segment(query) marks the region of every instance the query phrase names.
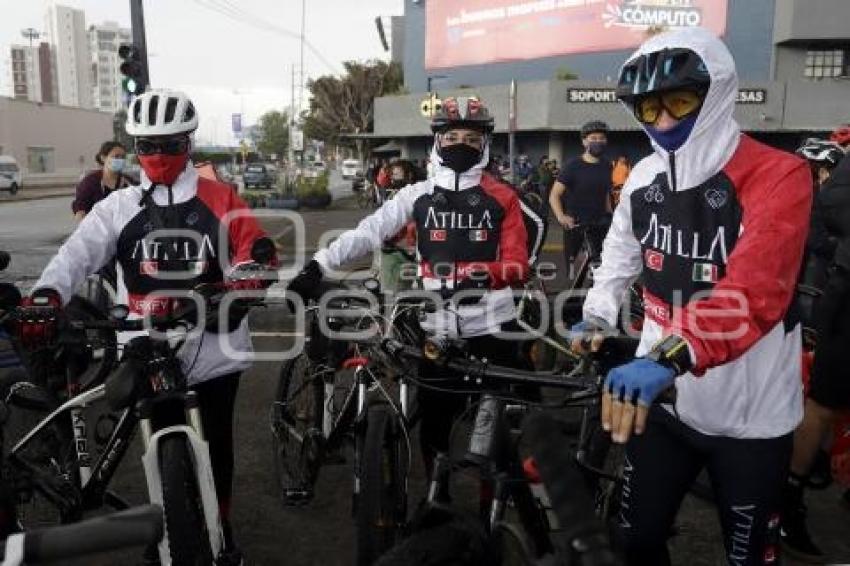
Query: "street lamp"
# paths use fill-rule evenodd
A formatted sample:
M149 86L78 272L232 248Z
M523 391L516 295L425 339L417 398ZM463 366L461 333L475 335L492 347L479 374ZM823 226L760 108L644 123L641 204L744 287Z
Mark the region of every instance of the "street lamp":
M40 38L41 34L39 31L31 27L21 30L21 33L23 37L29 40L29 45L31 49L33 45L33 41Z

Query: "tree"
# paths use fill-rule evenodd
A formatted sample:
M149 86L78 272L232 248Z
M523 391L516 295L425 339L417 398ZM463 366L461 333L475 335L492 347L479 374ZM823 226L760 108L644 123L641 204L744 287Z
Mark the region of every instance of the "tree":
M266 155L277 154L279 160L286 154L288 149L289 133L288 118L287 113L274 110L267 112L260 117L259 122L259 139L257 143L257 147L260 152Z
M401 66L394 62L375 61L361 62L348 61L344 63L345 73L340 77L327 75L308 81L307 86L311 96L309 111L304 119L305 136L312 139L322 140L331 143L337 143L341 134L372 131L374 115L374 98L381 96L396 94L403 89L403 74Z
M560 67L556 72L555 78L558 80L563 81L577 80L579 78L577 74L573 73L572 71L564 67Z

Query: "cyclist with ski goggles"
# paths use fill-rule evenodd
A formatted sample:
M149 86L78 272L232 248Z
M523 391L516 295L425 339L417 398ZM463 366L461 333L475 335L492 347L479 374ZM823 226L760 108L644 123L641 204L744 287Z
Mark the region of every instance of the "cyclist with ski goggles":
M629 564L670 564L666 541L682 499L701 470L707 469L717 500L729 564L771 564L777 559L781 494L791 449L792 432L801 417L801 326L788 316L804 246L811 203L811 178L804 160L766 146L741 133L733 115L738 86L734 62L726 46L706 29L693 28L660 34L646 41L622 68L616 93L646 130L655 152L635 165L623 189L584 308L584 321L576 330L587 332L616 326L622 296L637 276L642 279L646 312L637 359L608 373L602 408L603 425L618 443L628 443L619 527ZM653 404L660 393L674 385L678 394L674 404Z

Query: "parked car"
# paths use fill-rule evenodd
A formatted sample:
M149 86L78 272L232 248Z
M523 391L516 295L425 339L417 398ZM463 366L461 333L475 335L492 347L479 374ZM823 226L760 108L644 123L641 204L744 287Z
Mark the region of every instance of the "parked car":
M363 170L362 163L356 159L347 159L342 162L341 172L343 179L353 179L359 176L363 176Z
M21 172L16 161L13 157L0 155L0 190L8 190L13 196L22 187Z
M276 185L278 178L277 170L275 166L270 164L249 164L245 169L243 173L243 180L245 188L260 187L267 189L271 189Z
M311 161L304 169L304 176L314 179L320 176L324 173L327 172L328 168L323 161Z

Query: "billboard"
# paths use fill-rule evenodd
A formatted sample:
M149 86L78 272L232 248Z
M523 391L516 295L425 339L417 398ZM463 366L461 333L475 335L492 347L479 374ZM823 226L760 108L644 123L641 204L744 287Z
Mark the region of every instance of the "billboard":
M545 57L636 48L645 40L647 30L660 27L668 29L703 26L722 36L725 32L729 0L427 0L425 69L449 68L458 66L533 59Z

